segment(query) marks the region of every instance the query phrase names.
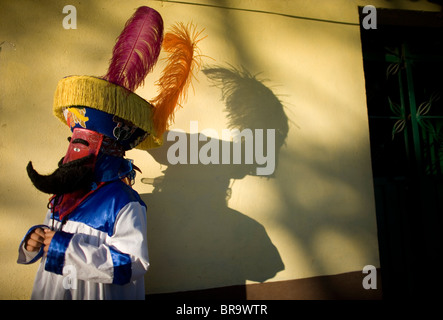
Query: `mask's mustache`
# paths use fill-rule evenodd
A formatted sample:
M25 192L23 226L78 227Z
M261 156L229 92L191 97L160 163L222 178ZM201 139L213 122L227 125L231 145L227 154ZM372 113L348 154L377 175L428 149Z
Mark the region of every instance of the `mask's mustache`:
M27 173L32 182L37 189L45 193L59 195L76 191L81 189L90 187L90 186L94 179L93 168L87 165L95 155L88 155L88 156L63 164L63 157L58 164L58 168L51 175L41 175L34 169L31 160L27 166Z

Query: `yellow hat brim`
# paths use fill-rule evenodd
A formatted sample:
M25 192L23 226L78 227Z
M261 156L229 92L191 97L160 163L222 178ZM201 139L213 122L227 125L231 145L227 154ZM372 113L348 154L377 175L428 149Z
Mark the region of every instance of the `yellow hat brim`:
M138 149L145 150L161 146L163 142L162 139L157 137L152 121L154 110L155 108L147 101L136 94L121 86L112 83L100 78L89 76L71 76L63 78L59 81L54 95L53 112L56 117L61 121L66 124L66 120L63 113L64 109L75 106L83 106L93 108L119 117L130 122L150 134L145 139L135 147Z

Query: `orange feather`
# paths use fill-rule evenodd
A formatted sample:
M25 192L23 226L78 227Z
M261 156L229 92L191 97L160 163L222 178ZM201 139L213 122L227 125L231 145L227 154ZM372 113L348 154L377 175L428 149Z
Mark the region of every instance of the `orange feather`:
M153 118L153 122L157 137L161 137L168 127L174 121L174 113L185 101L187 96L187 92L195 73L200 69L200 56L198 53L197 43L203 39L199 37L204 30L197 32L196 27L191 24L186 25L179 23L172 27L171 31L165 34L163 42L163 49L168 53L168 57L166 58L167 64L164 69L162 75L156 84L159 88L159 93L154 99L150 101L155 107Z

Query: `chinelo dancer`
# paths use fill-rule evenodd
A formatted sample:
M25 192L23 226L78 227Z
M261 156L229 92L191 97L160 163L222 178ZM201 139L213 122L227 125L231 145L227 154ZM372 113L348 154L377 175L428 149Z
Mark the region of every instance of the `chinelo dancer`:
M153 9L145 6L137 9L127 22L114 47L108 71L105 76L69 76L60 80L55 91L53 109L55 117L68 125L72 132L67 152L60 161L56 170L51 175L41 175L34 168L31 161L27 167L28 175L36 188L50 195L47 214L43 224L31 227L19 245L18 264L30 264L40 260L33 288L31 299L145 299L144 276L149 266L146 226L146 206L132 186L137 168L131 160L125 158L125 152L134 148L145 150L162 145L162 136L170 123L177 105L182 104L193 74L199 66L196 44L201 33L191 29L195 26L180 24L174 25L169 33L163 34L163 18ZM163 73L157 84L160 92L150 103L134 93L155 66L162 48L168 55Z

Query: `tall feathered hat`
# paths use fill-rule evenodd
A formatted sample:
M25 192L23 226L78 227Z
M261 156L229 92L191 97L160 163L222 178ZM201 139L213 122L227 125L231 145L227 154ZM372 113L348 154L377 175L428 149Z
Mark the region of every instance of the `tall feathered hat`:
M138 8L126 24L115 45L107 74L101 77L89 76L68 76L59 81L55 92L53 109L54 115L69 126L72 131L76 128L83 128L95 131L119 142L125 150L136 148L145 150L162 145L162 136L173 118L174 111L183 102L194 71L199 67L197 43L200 32L196 32L192 25L178 24L172 27L170 32L163 34L163 19L155 9L144 6ZM149 102L133 92L142 84L157 62L162 47L168 54L163 74L156 84L159 89L159 95Z

